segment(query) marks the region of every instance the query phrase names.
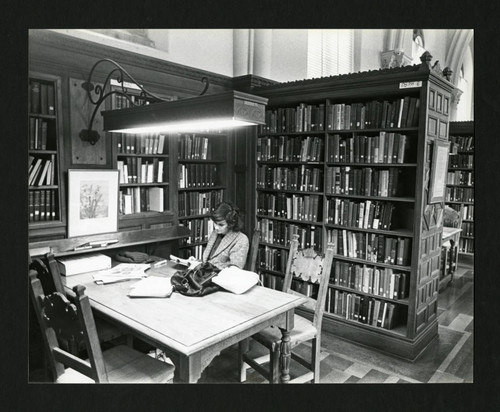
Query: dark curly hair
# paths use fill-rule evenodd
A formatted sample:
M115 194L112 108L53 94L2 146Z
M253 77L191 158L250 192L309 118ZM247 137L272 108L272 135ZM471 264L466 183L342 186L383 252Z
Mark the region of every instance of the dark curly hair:
M243 230L243 221L238 207L229 202L221 202L211 214L211 218L215 223L225 220L230 230L237 232Z

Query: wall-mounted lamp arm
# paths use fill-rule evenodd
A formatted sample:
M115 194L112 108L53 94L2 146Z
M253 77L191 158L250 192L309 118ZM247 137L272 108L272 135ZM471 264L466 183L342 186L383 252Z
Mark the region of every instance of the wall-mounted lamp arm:
M128 93L128 89L124 85L124 78L127 78L141 90L140 97L144 98L148 98L155 101L160 102L168 101L148 91L135 80L133 76L126 71L122 66L110 59L101 59L94 64L89 74L88 80L82 84L82 88L85 90L90 101L95 107L91 116L88 128L80 131L79 136L83 141L87 141L93 146L100 138L99 132L92 130L93 124L97 111L103 102L111 95L116 94L125 97L133 106L140 106L131 97ZM113 65L114 67L108 74L102 86L99 84L93 85L92 78L95 70L101 63L108 63ZM105 92L110 86L113 76L116 76L116 80L119 84L122 90L112 90L106 93ZM208 79L205 86L204 93L208 87ZM95 94L95 99L93 94Z

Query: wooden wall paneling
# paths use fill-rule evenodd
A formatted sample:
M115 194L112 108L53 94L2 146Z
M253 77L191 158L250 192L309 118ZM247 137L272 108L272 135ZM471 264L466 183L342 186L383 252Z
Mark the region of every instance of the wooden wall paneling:
M84 80L71 78L69 80L70 131L68 137L71 141L71 165L86 165L107 166L111 167L111 158L110 160L111 145L106 133L102 130L103 126L103 120L100 111L105 109L104 104L99 108L91 128L99 133L100 139L93 145L80 139L79 134L81 130L88 128L90 119L95 106L91 103L86 91L81 86Z

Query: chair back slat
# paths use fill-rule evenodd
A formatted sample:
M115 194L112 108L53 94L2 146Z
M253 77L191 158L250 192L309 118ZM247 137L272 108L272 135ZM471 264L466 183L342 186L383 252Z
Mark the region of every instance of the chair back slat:
M65 294L64 288L62 283L60 271L59 266L55 259L54 254L50 253L49 253L45 255L48 264L50 275L51 273L52 278L55 288L55 290L63 294Z
M313 323L318 330L321 328L323 314L333 260L333 244L328 243L326 252L323 256L310 248L304 249L299 249L298 235L293 235L292 238L283 287L284 292L306 297L308 301L301 307L306 307L314 312ZM304 282L309 281L314 285L319 283L318 291L315 298L306 296L302 293L296 291L291 288L294 275Z
M261 232L259 229L255 229L253 234L252 236L249 253L247 259L246 266L246 270L250 271L255 272L256 267L256 263L258 252L258 248L260 240Z

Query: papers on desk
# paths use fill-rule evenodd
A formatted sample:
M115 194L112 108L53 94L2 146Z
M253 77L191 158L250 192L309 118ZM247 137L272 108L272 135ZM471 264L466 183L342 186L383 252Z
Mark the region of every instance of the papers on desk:
M128 294L128 296L136 298L137 297L169 297L173 290L170 280L170 278L151 276L143 279L133 285Z
M102 270L93 274L94 281L98 284L106 284L113 283L135 279L141 279L147 276L145 272L146 269L150 268L150 264L121 263L114 267L110 269Z

